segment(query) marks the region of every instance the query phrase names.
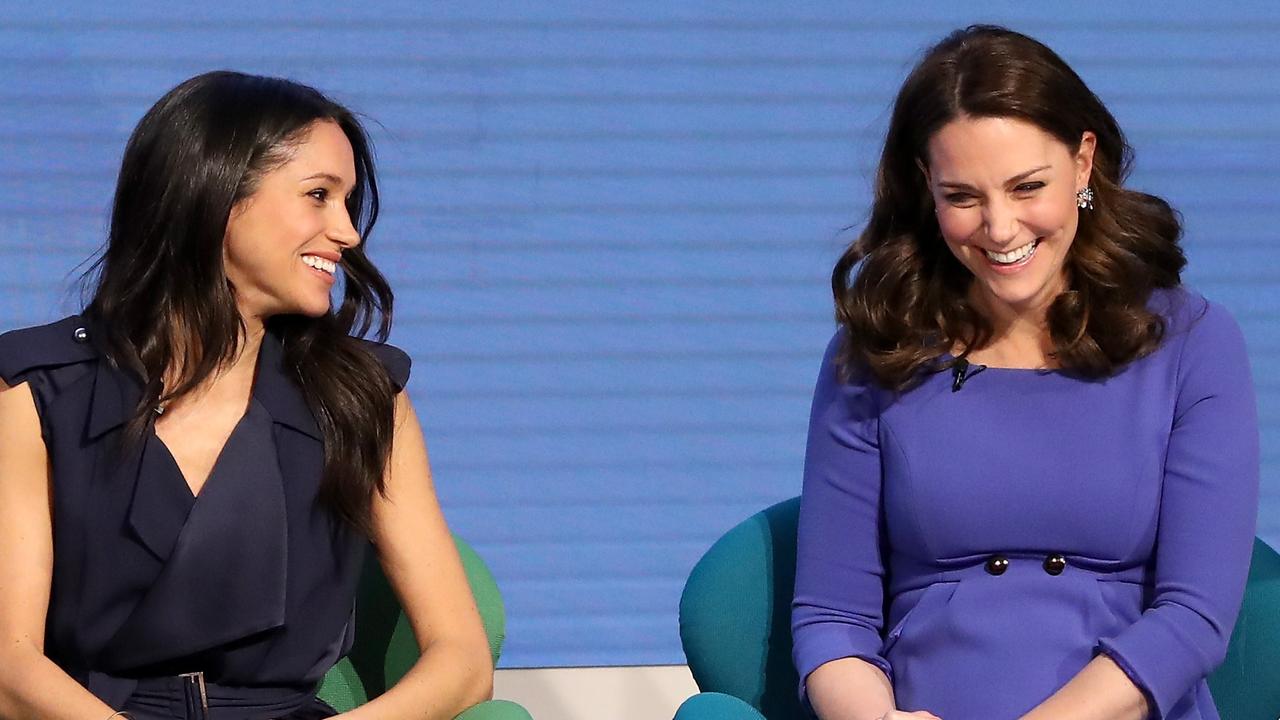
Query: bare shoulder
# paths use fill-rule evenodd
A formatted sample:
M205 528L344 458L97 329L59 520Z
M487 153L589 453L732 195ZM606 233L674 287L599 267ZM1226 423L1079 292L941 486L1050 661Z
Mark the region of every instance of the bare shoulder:
M407 390L400 390L395 397L395 414L397 431L399 430L404 422L409 421L416 425L417 423L417 412Z
M395 396L394 429L390 461L388 467L388 483L393 485L403 483L406 477L423 478L430 484L429 462L427 457L425 440L415 407L407 392L402 390Z
M43 441L40 431L40 422L34 396L28 383L22 382L12 385L0 378L0 445L3 449L18 448L38 442L43 450Z
M28 383L24 381L16 381L11 385L4 378L0 377L0 424L4 421L7 414L30 405L34 413L34 396Z

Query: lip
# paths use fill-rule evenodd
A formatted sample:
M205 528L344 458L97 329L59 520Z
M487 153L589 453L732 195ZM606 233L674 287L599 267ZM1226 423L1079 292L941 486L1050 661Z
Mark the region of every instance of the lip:
M1012 265L1006 265L1000 264L990 259L982 249L978 248L981 257L991 271L1001 275L1011 275L1016 274L1022 271L1031 264L1038 254L1039 248L1044 243L1044 238L1038 238L1034 241L1036 245L1028 257L1017 263Z
M306 250L299 254L304 255L312 255L338 264L341 260L341 253L336 251L321 249L316 250Z
M318 269L308 266L304 264L304 269L311 274L319 278L327 284L332 286L336 281L336 275L331 275L328 273Z

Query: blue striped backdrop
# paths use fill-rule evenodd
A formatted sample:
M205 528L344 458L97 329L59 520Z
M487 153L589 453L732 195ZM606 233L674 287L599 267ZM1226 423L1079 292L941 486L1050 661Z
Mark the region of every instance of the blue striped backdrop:
M416 359L411 391L427 430L439 491L450 521L492 564L509 606L509 642L503 666L681 663L674 612L684 576L713 539L747 513L798 492L809 394L820 353L832 329L827 283L829 268L865 212L869 179L893 92L920 49L957 25L993 20L1038 36L1066 57L1116 113L1139 153L1133 185L1166 196L1185 213L1191 283L1235 312L1249 337L1264 428L1262 535L1280 542L1280 375L1272 370L1280 344L1280 204L1269 193L1280 185L1280 6L1269 3L890 4L879 2L399 2L301 4L265 1L88 3L49 0L0 8L0 328L50 321L76 308L71 271L99 245L123 143L144 109L170 86L197 72L223 67L292 77L319 86L372 118L385 188L385 214L370 246L399 293L395 340Z

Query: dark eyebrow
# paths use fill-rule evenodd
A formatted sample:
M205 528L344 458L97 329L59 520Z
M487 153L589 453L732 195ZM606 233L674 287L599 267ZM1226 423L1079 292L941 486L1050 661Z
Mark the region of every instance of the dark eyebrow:
M302 179L300 182L308 182L314 180L320 179L341 187L344 183L342 179L335 175L328 173L320 172Z
M1052 166L1045 165L1029 170L1012 177L1005 181L1006 186L1015 184L1036 173L1050 168ZM963 189L975 189L971 186L963 183L940 181L939 187Z

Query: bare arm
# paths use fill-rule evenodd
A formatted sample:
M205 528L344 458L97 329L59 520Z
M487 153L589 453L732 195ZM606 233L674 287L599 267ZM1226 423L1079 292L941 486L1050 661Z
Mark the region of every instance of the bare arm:
M101 720L113 712L44 655L45 618L48 610L53 566L51 487L48 459L30 386L24 383L12 388L0 380L0 509L0 627L0 719L35 718L54 720Z
M406 675L385 694L342 717L354 720L396 718L428 718L445 720L492 696L493 668L485 633L456 549L434 493L425 446L418 420L405 393L397 397L397 417L393 448L387 476L387 498L376 497L374 504L375 545L383 568L406 613L422 655Z
M1121 669L1107 656L1099 655L1071 679L1068 683L1026 715L1022 720L1139 720L1148 717L1149 709L1146 697Z
M850 657L830 661L820 666L809 675L806 684L808 698L815 712L821 720L877 720L895 708L895 703L891 685L883 672L872 664L860 659Z

